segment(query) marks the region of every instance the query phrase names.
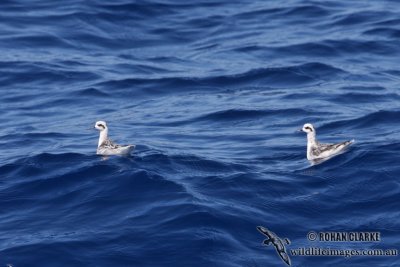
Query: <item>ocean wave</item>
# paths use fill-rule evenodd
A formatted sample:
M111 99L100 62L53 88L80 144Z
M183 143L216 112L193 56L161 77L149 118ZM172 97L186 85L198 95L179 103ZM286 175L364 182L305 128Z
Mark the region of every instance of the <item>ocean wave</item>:
M173 87L188 90L214 90L214 87L220 88L223 87L237 87L245 84L249 85L267 84L273 87L277 87L286 86L284 87L316 84L324 80L329 80L336 76L346 74L346 72L334 67L320 63L308 63L303 65L279 68L257 69L248 71L244 73L221 76L200 78L198 77L181 77L152 79L132 78L120 80L115 80L98 83L97 87L104 88L111 87L115 89L132 89L133 86L140 86L144 91L141 93L152 92L150 93L164 92L163 88L168 88Z
M382 124L388 125L395 125L399 123L397 119L399 115L399 111L383 110L373 112L358 118L354 119L340 121L336 121L331 123L326 124L321 127L322 129L349 128L363 129L367 128L376 127Z

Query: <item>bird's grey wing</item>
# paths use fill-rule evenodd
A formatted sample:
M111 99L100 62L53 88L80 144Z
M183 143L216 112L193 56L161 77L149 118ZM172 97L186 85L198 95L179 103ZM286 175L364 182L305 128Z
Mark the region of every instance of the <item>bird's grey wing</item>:
M328 148L331 147L331 144L325 144L317 143L317 145L312 147L311 150L313 156L317 157L319 156L324 152L330 149Z
M283 243L281 239L277 239L279 240L275 243L275 248L278 254L285 263L290 266L291 264L289 256L287 253L286 248Z
M106 139L101 146L105 147L106 148L110 148L114 149L119 147L119 145L115 143L110 139Z
M279 239L281 238L277 239L275 243L276 249L280 251L284 251L285 247L281 239Z
M354 142L352 141L347 141L336 144L325 144L317 143L317 145L312 148L311 147L312 153L315 158L324 157L324 154L327 155L337 152L338 152L344 149Z
M321 154L322 153L326 151L333 150L339 149L337 148L343 147L343 148L351 144L354 141L347 141L343 142L335 144L318 144L318 146Z
M279 253L279 255L285 263L289 266L291 266L291 261L289 257L289 256L286 251L284 252Z
M323 153L324 152L331 150L336 148L336 144L324 144L318 143L318 145L314 148L318 154L318 155Z

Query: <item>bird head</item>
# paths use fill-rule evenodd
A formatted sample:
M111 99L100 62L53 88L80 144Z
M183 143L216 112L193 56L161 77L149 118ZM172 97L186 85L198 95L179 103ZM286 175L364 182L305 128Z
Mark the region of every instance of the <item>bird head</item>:
M302 129L303 132L310 133L315 133L315 130L312 124L308 123L304 124L304 125Z
M107 126L105 121L97 121L94 127L95 128L100 131L102 131L108 128L107 127Z

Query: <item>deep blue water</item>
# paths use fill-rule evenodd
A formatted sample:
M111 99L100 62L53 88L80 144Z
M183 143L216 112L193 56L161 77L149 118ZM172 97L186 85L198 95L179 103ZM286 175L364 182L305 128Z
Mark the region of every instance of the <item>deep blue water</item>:
M260 224L291 240L288 249L304 246L351 248L400 248L400 92L400 3L396 1L227 1L217 0L185 1L173 0L143 1L33 1L3 0L0 5L0 119L0 266L215 266L285 266L272 247L261 246L263 237L255 228ZM349 151L319 165L311 166L305 157L306 136L295 131L307 122L315 123L320 141L332 142L355 138L356 142ZM293 257L291 266L400 266L400 257ZM305 236L310 231L379 231L383 239L381 243L310 243ZM111 138L119 143L135 143L137 148L131 157L103 157L95 155L98 135L92 128L99 119L108 121Z

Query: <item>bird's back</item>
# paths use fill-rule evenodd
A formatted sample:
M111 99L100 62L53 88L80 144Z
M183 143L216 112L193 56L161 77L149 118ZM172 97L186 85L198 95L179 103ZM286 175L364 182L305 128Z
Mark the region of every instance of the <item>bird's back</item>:
M126 155L130 153L134 150L135 146L136 145L120 145L112 143L113 144L101 145L97 150L97 154L102 155Z
M318 143L314 146L311 149L309 157L312 159L317 159L329 157L339 153L343 151L355 141L353 140L349 140L351 141L347 141L335 144L324 144Z

